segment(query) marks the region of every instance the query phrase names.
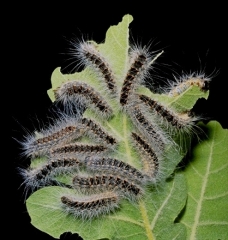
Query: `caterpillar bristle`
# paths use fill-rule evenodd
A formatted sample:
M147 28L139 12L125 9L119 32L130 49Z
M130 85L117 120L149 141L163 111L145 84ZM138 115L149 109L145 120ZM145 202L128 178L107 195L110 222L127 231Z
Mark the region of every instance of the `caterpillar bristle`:
M72 173L78 171L82 164L78 159L74 157L70 158L64 157L58 157L60 158L55 158L51 159L48 161L44 161L42 164L32 168L30 167L26 169L19 168L18 170L20 175L21 175L24 180L22 184L23 185L25 185L26 193L30 190L31 192L35 191L35 190L46 186L55 185L65 185L63 184L54 178L57 176L63 174L67 174Z
M109 134L97 123L94 120L86 118L82 118L81 121L82 125L84 126L86 130L86 134L92 138L93 138L95 142L102 142L106 143L108 147L115 147L116 143L117 145L117 140Z
M134 141L136 146L141 154L143 167L143 170L146 176L148 176L151 181L154 182L156 181L157 175L160 169L158 156L156 153L148 143L147 141L140 136L134 132L132 132L132 137ZM161 157L161 153L159 151L159 153Z
M107 118L111 116L113 112L111 108L105 99L93 88L87 84L79 81L74 80L76 81L71 81L63 83L62 85L55 90L55 97L57 102L59 101L63 103L65 107L69 109L74 108L70 105L76 105L81 104L86 106L87 107L89 106L94 109L94 110L99 116L101 114L103 118Z
M144 174L137 169L126 163L117 159L104 157L92 156L88 156L90 157L86 157L85 162L86 168L90 171L94 172L95 173L117 174L121 176L122 177L126 177L132 181L134 181L137 183L143 183L145 180Z
M52 156L59 155L74 155L95 154L99 155L104 153L108 150L106 146L99 144L101 145L81 144L77 142L75 142L77 143L73 143L67 144L52 148L50 151L50 155Z
M80 124L77 119L71 116L69 116L65 115L65 116L55 121L54 124L51 124L47 127L39 132L40 131L34 131L34 133L29 135L25 136L23 141L21 141L21 143L23 151L23 155L27 157L32 157L32 158L46 155L49 151L51 147L52 148L61 144L65 144L70 142L73 140L78 138L83 135L85 131L83 125Z
M75 196L62 196L61 199L61 205L64 210L66 213L71 214L77 218L86 219L93 219L99 217L103 215L111 214L112 212L117 210L119 207L120 198L117 193L113 192L104 192L106 193L95 194L88 196L81 197Z
M116 87L115 78L109 63L107 61L103 55L99 52L95 43L91 41L82 41L75 45L75 56L79 59L80 65L84 65L84 66L93 68L98 75L104 82L111 94L115 95L117 91L116 92Z
M73 187L84 194L90 194L108 191L114 191L118 193L118 195L119 195L130 200L131 201L135 201L142 197L142 196L144 192L143 188L139 185L125 177L125 178L117 175L115 176L111 174L100 174L102 175L97 175L93 176L85 177L78 175L76 175L73 179Z
M171 97L175 97L181 94L186 91L186 90L192 86L197 86L203 91L207 91L209 88L209 83L210 85L211 78L206 76L205 74L204 74L193 73L189 75L185 75L179 78L175 77L175 79L173 82L169 81L166 83L168 83L167 87L164 88L164 92L169 96Z

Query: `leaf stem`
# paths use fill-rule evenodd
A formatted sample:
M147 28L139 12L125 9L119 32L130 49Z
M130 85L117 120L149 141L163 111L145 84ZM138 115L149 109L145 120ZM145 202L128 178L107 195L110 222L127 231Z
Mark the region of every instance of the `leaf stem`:
M140 201L139 204L140 210L141 212L144 225L148 239L149 240L155 240L155 239L151 230L150 225L150 224L147 213L146 208L143 201Z

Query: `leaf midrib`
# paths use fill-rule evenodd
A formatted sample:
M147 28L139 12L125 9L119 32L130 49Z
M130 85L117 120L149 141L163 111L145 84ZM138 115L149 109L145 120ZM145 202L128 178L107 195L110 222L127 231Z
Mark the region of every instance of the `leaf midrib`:
M187 91L188 93L192 88L192 86L191 86L183 92L177 96L171 101L170 100L167 104L167 106L171 106L173 103L177 103L179 100L180 99L185 95L187 95Z
M205 192L208 180L208 177L210 172L210 168L212 161L212 156L214 145L214 139L215 131L213 131L212 134L213 134L211 138L212 139L212 143L211 144L209 157L207 162L208 162L207 166L206 167L206 172L203 179L200 195L200 197L197 203L196 213L195 216L190 237L190 240L194 240L196 235L197 227L199 225L199 221L201 213L202 204L204 197Z
M149 240L155 240L155 239L152 232L148 216L145 205L143 201L141 201L140 200L139 205L140 210L144 225L144 229L145 228L148 239Z

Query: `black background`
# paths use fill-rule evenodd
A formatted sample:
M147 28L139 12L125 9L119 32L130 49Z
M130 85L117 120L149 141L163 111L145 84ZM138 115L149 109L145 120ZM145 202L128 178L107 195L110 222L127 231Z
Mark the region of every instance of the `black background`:
M47 91L51 86L50 79L52 71L57 67L66 65L66 61L70 57L65 54L69 48L67 39L88 36L99 43L105 39L105 33L110 26L118 24L124 15L129 13L135 18L130 25L131 34L134 39L146 44L153 39L156 44L155 51L164 48L165 52L159 60L161 67L156 74L172 79L172 74L174 70L180 74L183 69L187 73L204 69L207 76L214 71L219 71L211 83L209 99L197 102L196 111L210 117L210 119L219 121L224 128L228 128L227 108L228 98L225 84L227 80L227 43L225 36L227 25L222 6L195 6L188 4L178 6L162 4L160 6L146 3L141 1L124 7L115 2L97 3L92 4L85 1L80 3L70 4L63 2L58 5L40 5L36 4L12 6L7 17L10 23L9 31L6 35L9 39L10 59L9 64L10 70L7 78L13 98L11 102L12 116L12 127L10 149L11 156L10 167L11 180L8 189L12 195L10 204L10 219L5 223L8 227L4 230L9 238L12 234L13 239L36 239L49 240L54 239L32 226L24 202L23 189L19 187L22 181L15 168L28 165L28 160L19 157L20 151L19 144L12 138L21 139L24 133L23 127L31 131L39 126L36 118L45 123L51 102L48 97ZM64 234L60 239L77 239L76 235ZM163 64L169 64L166 68Z

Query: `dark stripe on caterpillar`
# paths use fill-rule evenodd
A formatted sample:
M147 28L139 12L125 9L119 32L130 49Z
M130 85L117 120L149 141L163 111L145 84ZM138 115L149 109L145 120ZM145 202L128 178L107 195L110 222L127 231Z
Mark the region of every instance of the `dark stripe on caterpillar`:
M95 218L102 215L106 215L109 214L118 208L119 208L119 203L120 199L118 195L116 193L112 192L106 192L104 193L96 194L79 198L79 197L66 196L62 196L61 199L62 207L67 213L72 214L76 217L79 218L77 217L84 219L90 219Z
M132 181L129 180L129 179L118 176L114 176L110 174L101 174L103 175L98 175L89 177L75 176L73 179L73 186L80 191L87 194L106 191L108 190L117 191L119 195L125 198L132 200L136 200L142 196L143 194L143 189L138 185Z
M153 178L156 178L156 176L159 170L159 161L157 156L155 152L149 144L142 138L137 134L133 132L132 133L132 137L134 140L136 144L136 145L141 153L142 157L143 167L144 170L147 175Z
M111 158L99 157L94 157L88 156L90 157L86 157L85 161L86 167L89 170L95 172L100 172L104 173L113 174L115 173L121 176L121 177L125 177L131 180L131 181L135 181L138 183L142 183L144 180L144 175L139 170L124 162L117 159Z
M96 90L85 83L84 83L77 81L68 81L70 82L63 83L60 87L55 90L55 95L56 101L61 101L67 106L70 104L75 104L81 101L82 100L85 104L94 106L95 110L97 109L106 117L111 116L112 114L112 110L111 108L106 101Z

